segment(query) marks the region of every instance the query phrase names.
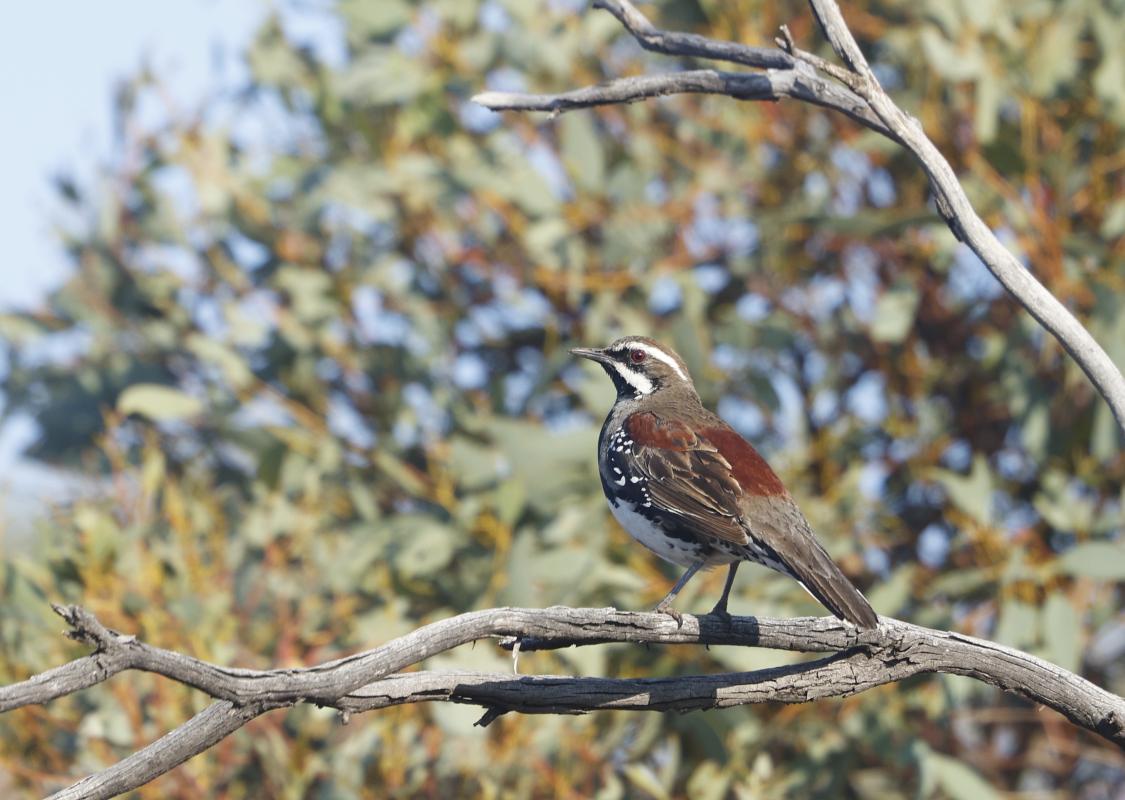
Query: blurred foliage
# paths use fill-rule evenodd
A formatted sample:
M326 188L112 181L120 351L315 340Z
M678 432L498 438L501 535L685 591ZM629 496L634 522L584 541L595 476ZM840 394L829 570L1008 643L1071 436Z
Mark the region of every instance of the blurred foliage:
M8 414L33 414L42 432L30 455L101 478L90 498L61 506L30 542L10 542L3 567L0 672L7 683L82 653L60 639L47 600L82 602L115 628L214 662L252 667L310 664L379 644L424 622L491 605L593 604L643 609L661 597L673 575L610 522L595 474L595 433L611 401L609 382L565 353L627 332L656 335L680 349L709 403L757 443L777 467L838 560L885 613L1030 649L1121 694L1125 651L1122 435L1078 368L1007 296L934 215L921 171L896 147L840 117L795 103L743 104L716 97L687 97L547 118L491 114L466 102L481 88L550 91L678 65L643 53L610 18L571 0L342 0L329 9L282 4L248 47L246 84L188 112L171 104L157 76L142 73L119 91L117 147L96 186L59 179L73 277L37 312L0 317ZM478 709L441 705L393 709L340 723L332 713L305 708L269 715L139 793L146 797L989 797L1008 789L1101 799L1125 792L1122 754L1059 718L967 680L934 676L842 701L674 716L606 713L583 717L504 717L485 730L472 727ZM1120 1L874 0L844 10L889 88L950 156L984 217L1125 366L1125 17ZM196 691L134 674L45 707L11 713L0 731L0 767L14 788L39 793L114 761L180 723L206 702ZM793 656L752 650L613 646L523 657L523 670L598 675L663 675L759 668ZM763 45L787 22L802 46L825 50L804 4L667 0L649 10L662 24ZM820 613L795 583L750 567L736 584L735 613ZM508 669L506 655L482 644L437 658L429 667ZM681 609L707 609L722 579L714 575L686 591Z

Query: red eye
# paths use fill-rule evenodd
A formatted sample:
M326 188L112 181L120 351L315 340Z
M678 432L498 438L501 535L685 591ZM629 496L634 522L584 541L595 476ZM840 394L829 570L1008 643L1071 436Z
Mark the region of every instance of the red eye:
M634 364L638 364L644 361L647 355L644 351L637 349L631 350L629 355L631 360Z

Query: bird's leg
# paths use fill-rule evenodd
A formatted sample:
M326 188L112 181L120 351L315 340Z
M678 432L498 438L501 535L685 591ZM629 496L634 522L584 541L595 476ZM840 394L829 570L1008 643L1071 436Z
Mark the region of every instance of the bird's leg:
M704 564L703 559L692 564L679 579L669 592L657 606L655 610L658 613L663 613L673 617L676 621L678 626L682 626L682 615L671 607L672 602L685 585Z
M731 616L727 610L727 605L729 596L734 580L736 572L741 562L739 559L730 564L723 591L719 600L710 613L723 619L729 624Z

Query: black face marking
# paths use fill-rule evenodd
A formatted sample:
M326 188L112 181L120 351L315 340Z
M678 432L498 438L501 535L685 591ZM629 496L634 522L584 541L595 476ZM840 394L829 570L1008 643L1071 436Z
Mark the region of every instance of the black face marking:
M661 385L660 381L653 379L628 363L627 357L615 357L614 363L603 364L603 368L614 384L619 399L635 398L650 394Z

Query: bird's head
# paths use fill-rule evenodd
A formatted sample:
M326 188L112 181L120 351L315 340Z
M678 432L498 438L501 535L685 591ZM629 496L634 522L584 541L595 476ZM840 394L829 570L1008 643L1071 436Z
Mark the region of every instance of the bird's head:
M670 348L650 338L631 336L619 339L604 348L574 348L570 352L574 355L592 360L600 364L614 383L619 399L638 398L673 389L690 390L694 395L695 389L683 359Z

